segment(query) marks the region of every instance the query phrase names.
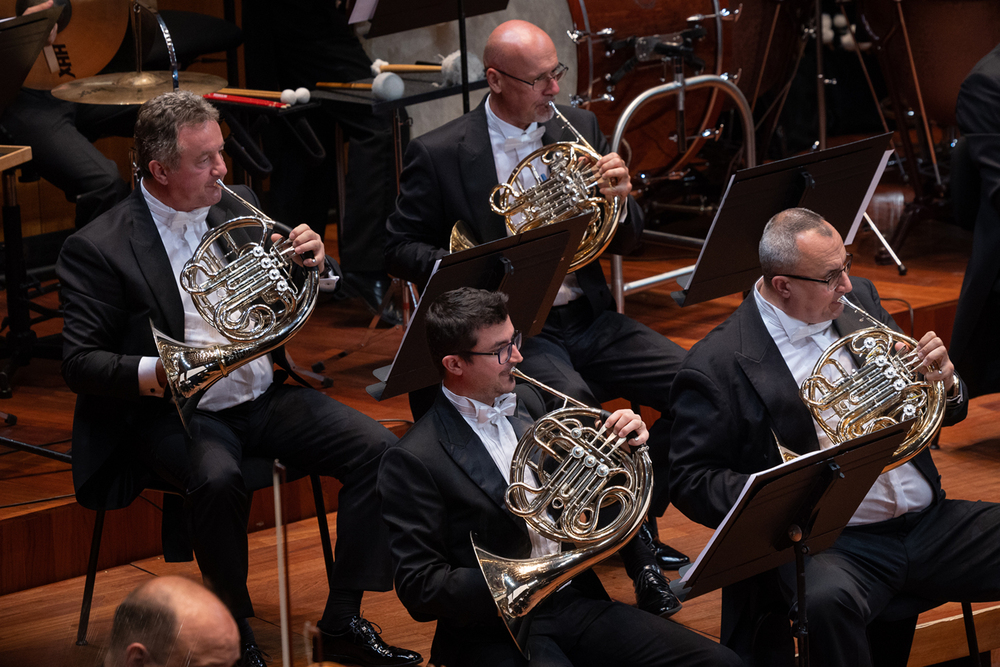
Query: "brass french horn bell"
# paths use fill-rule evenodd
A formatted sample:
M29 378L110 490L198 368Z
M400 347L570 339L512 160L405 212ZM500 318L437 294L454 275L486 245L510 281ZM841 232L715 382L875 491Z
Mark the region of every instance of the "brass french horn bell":
M572 272L597 259L610 243L615 233L622 205L621 198L616 196L610 201L598 191L599 176L591 167L602 157L558 110L554 103L549 102L553 112L576 137L577 142L558 142L534 151L520 162L506 182L495 187L490 196L490 206L494 212L505 217L507 229L513 235L589 213L590 218L583 236L568 270ZM452 228L449 251L453 253L473 247L479 244L461 220ZM538 160L547 167L548 175L544 180L534 164ZM531 176L535 184L527 189L522 186L522 173Z
M575 400L515 369L511 374L563 399L564 407L544 415L520 439L513 455L505 501L511 512L524 519L531 528L548 539L575 544L577 548L538 558L510 559L493 554L473 543L476 556L496 605L513 639L523 653L532 610L570 579L621 549L636 533L647 515L652 489L652 467L646 444L633 449L631 455L620 449L625 440L602 427L608 413Z
M840 338L827 348L816 363L810 376L801 384L800 395L816 421L834 445L881 429L908 419L916 419L904 441L894 453L884 472L904 464L930 444L942 424L946 402L943 381L930 382L915 372L921 363L915 352L918 342L894 330L843 296L839 300L875 325ZM848 372L835 357L843 347L864 359L863 365L853 372ZM904 343L905 351L897 352L896 343Z
M253 211L253 215L234 218L208 231L180 274L180 285L189 293L202 318L231 342L204 347L193 346L173 339L153 327L153 334L174 402L186 427L200 399L210 387L234 370L282 345L301 329L314 309L318 292L318 267L305 268L301 284L297 285L292 275L294 250L286 237L272 244L271 237L277 223L227 187L219 180L218 185Z

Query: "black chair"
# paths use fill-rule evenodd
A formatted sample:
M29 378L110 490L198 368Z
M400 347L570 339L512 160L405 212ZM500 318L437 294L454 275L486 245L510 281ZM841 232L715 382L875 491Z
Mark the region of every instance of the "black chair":
M959 138L951 150L950 159L950 174L949 183L952 208L955 222L964 229L973 230L978 213L981 195L981 178L978 167L970 155L965 136Z
M87 645L86 633L88 628L106 509L97 510L89 560L86 576L76 645ZM328 585L331 581L334 565L334 558L321 483L319 475L308 475L311 482L328 580ZM272 486L272 459L259 458L244 459L241 469L246 487L251 493ZM148 485L147 489L159 491L179 498L181 494L180 490L160 480ZM285 482L291 482L306 476L304 472L288 469ZM163 534L168 538L168 528Z
M939 606L940 602L914 596L902 595L894 598L875 620L868 627L867 631L873 664L883 667L905 667L908 661L909 649L912 645L919 614ZM979 654L978 643L971 605L969 602L961 602L971 665L979 666ZM906 643L907 649L905 656L900 654L899 647L902 643Z

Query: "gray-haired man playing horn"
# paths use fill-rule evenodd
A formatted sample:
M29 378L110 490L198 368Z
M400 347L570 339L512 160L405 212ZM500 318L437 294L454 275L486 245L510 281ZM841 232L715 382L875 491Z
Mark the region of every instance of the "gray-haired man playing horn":
M758 246L763 276L734 314L692 348L674 384L670 462L671 499L686 516L711 527L718 525L735 502L750 474L782 463L778 443L800 455L830 446L830 439L799 396L799 389L818 361L838 339L873 324L841 301L842 296L888 327L900 332L870 281L849 275L851 259L837 230L815 212L796 207L777 214L768 222ZM928 448L907 463L882 474L831 548L806 557L807 610L811 665L873 665L866 629L872 621L901 620L880 616L894 598L926 602L995 600L1000 594L1000 504L946 499ZM755 651L756 664L792 664L789 609L795 602L795 564L790 565L723 590L722 641L748 657L752 650L783 648L782 654L763 657ZM930 382L941 381L945 390L944 425L960 421L968 413L963 384L955 374L942 340L930 331L915 344L915 370ZM874 631L880 645L905 662L913 626L891 638ZM835 357L849 373L858 362L843 348ZM760 630L769 614L784 642ZM915 620L919 608L907 614Z
M141 106L135 131L135 145L142 183L127 199L66 240L57 265L65 302L63 376L78 395L73 434L74 480L78 501L86 507L110 509L128 506L154 475L184 493L185 520L205 583L222 599L238 623L243 649L240 665L264 664L247 618L254 614L247 588L248 558L246 531L250 501L240 467L246 457L276 458L298 470L337 477L344 485L339 497L335 571L316 646L325 659L370 665L402 665L420 662L419 654L386 645L359 612L363 591L391 589L391 569L384 528L377 511L374 485L381 454L396 438L373 420L317 391L285 383L289 365L280 349L239 368L212 386L201 400L186 433L174 405L165 393L165 380L150 325L173 338L200 347L224 341L202 318L177 278L207 229L250 212L216 184L226 173L217 111L201 97L183 91L161 95ZM312 252L305 266L324 266L323 246L317 234L302 224L289 234L297 254ZM244 197L257 203L250 190L241 187Z
M428 343L443 378L433 406L383 458L378 484L384 519L389 527L397 593L411 615L419 621L438 621L429 663L451 667L517 666L529 664L507 631L479 566L469 535L473 532L477 545L499 556L520 559L559 552L559 544L540 535L505 507L504 495L518 437L533 421L515 404L513 368L524 360L518 347L520 339L508 317L505 294L461 287L438 297L427 312L426 325ZM585 569L534 609L526 644L532 665L602 666L609 665L736 665L740 662L729 650L671 621L609 599L594 572ZM636 444L645 443L648 434L640 418L630 410L618 410L604 423L618 435L637 432Z

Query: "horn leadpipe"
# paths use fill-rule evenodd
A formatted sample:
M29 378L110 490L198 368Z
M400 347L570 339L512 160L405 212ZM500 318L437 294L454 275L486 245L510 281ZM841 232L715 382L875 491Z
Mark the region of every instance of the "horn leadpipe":
M561 399L566 403L582 408L589 408L591 407L582 402L567 395L545 384L526 375L515 367L510 373L516 378L521 379Z
M890 326L879 320L857 305L847 299L846 295L842 295L839 299L840 302L850 307L864 318L871 322L877 327L886 330L896 332ZM921 360L917 358L915 349L911 349L905 354L899 356L904 362L907 368L912 371L920 365ZM910 361L916 361L916 365L911 365Z

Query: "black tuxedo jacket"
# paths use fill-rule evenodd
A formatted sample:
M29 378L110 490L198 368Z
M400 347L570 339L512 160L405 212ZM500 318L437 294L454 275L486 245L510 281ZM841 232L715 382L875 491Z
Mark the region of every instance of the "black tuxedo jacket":
M749 475L782 463L775 442L775 434L784 446L801 454L819 448L810 412L799 397L799 388L765 326L751 294L727 320L690 349L671 391L672 419L669 477L671 500L687 517L713 528L718 525L735 502ZM853 290L849 298L877 319L899 330L889 314L882 308L875 288L867 279L852 277ZM928 449L911 460L931 484L939 501L945 495ZM847 307L833 325L841 337L871 324ZM968 401L946 408L945 425L964 419Z
M138 365L142 356L158 356L150 324L176 340L184 341L184 319L182 303L168 257L139 187L126 199L67 239L56 264L65 306L62 373L68 385L78 395L73 428L73 475L77 498L85 507L113 509L127 506L143 489L149 475L137 450L143 445L135 440L135 427L177 410L168 397L139 397ZM208 226L215 226L237 216L249 214L246 207L224 192L221 202L209 210ZM239 187L241 196L256 204L256 199L249 188Z
M749 475L782 463L774 437L784 446L800 454L816 450L819 446L811 414L799 397L799 388L764 323L752 295L724 322L691 348L671 390L671 446L669 452L669 486L672 502L690 519L714 528L719 525L735 502ZM771 571L722 589L722 643L743 655L749 655L763 610L774 610L777 582ZM882 308L875 288L867 279L852 277L853 290L848 299L882 322L899 331L890 315ZM928 448L911 460L931 484L937 501L944 498L939 476ZM834 324L840 337L871 325L853 310L847 307ZM966 417L967 400L946 409L944 424L954 423Z
M474 534L477 545L499 556L522 559L529 557L531 548L526 523L507 509L503 497L508 484L478 437L439 389L434 405L397 444L385 452L379 469L378 492L382 502L382 516L389 528L397 594L413 618L419 621L438 620L430 662L437 664L468 664L466 649L492 642L511 649L515 646L502 622L477 561L469 534ZM574 579L572 585L592 597L608 599L596 575L588 570ZM522 409L509 420L519 438L532 423ZM585 620L577 619L573 623L585 628Z
M450 231L458 220L464 221L481 243L507 237L504 218L490 210L489 195L498 182L488 130L484 99L476 109L412 141L406 151L396 209L387 221L386 263L389 273L421 285L426 282L436 260L448 254ZM612 307L613 301L599 262L593 262L575 273L595 313ZM611 149L599 128L596 116L588 111L559 106L561 113L599 153L606 154ZM616 233L609 252L626 253L636 244L642 231L643 219L641 210L629 196L627 218ZM543 145L564 141L575 141L573 134L557 117L544 124Z
M966 138L969 153L979 173L980 191L971 257L967 266L956 313L951 342L951 353L955 365L968 381L973 396L1000 391L1000 373L997 369L1000 355L996 350L995 316L990 313L1000 299L1000 263L997 259L1000 248L1000 45L978 63L963 82L957 101L956 115L958 124Z

